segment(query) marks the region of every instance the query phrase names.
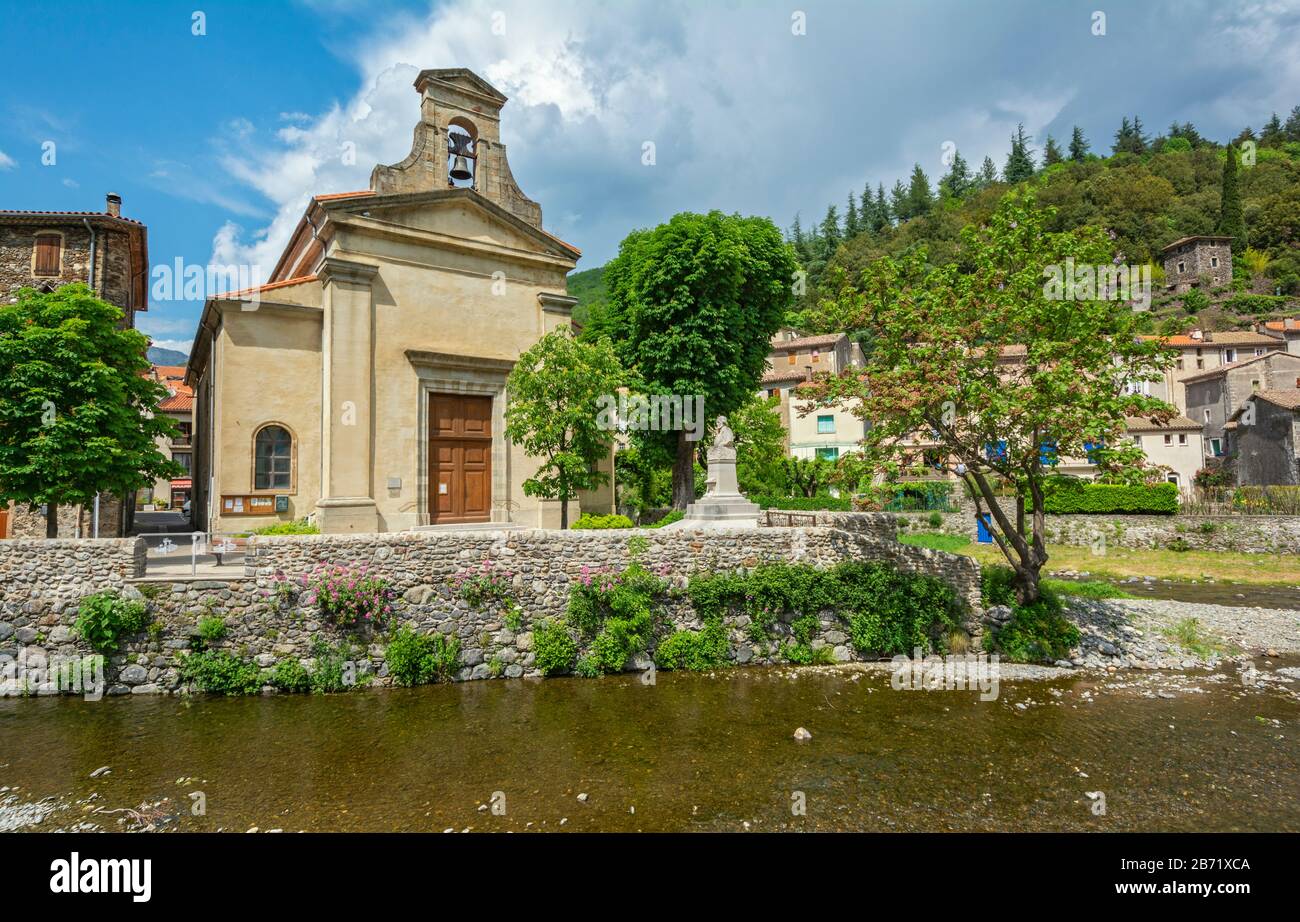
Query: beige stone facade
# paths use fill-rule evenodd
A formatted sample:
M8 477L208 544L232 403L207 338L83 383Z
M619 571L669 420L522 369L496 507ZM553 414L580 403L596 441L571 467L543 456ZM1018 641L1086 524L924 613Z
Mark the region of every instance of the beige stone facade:
M466 69L422 71L415 84L422 104L411 155L397 165L375 167L368 190L313 198L268 285L207 302L186 377L196 392L194 503L196 527L227 533L313 516L324 532L394 531L432 524L490 522L552 527L559 523L559 503L524 496L522 485L538 465L504 438L507 375L520 354L550 330L567 323L575 300L566 295L566 278L581 252L541 229L541 208L524 196L512 178L498 130L504 96ZM460 185L449 176L448 134L469 136L473 179ZM607 486L569 506L612 512L612 490Z
M865 433L865 422L852 412L850 403L816 408L810 401L796 399L795 389L818 373L838 374L848 367L862 364L862 354L859 346L842 333L800 337L794 330L785 328L774 336L766 370L760 384L762 396L779 398L777 408L787 435L786 450L792 457L836 460L845 453L858 450Z

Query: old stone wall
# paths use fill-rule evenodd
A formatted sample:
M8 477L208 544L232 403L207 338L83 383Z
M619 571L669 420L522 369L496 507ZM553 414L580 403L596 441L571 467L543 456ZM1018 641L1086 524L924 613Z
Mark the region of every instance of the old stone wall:
M543 618L563 616L573 582L594 571L622 571L634 557L675 586L682 588L693 573L734 571L780 560L825 568L845 559L880 560L903 570L945 578L972 607L966 628L977 639L980 633L979 566L970 559L903 545L884 537L892 523L887 516L853 522L854 530L825 526L714 531L480 531L265 537L250 540L243 574L224 579L183 580L146 577L143 540L0 541L0 657L81 657L91 650L71 634L79 599L95 590L114 589L147 602L155 625L106 661L105 676L109 694L166 692L179 689L178 657L190 646L202 617L223 617L228 635L213 645L269 667L285 657L309 662L317 645L348 646L359 677L385 683L384 640L374 634L346 632L324 622L300 580L322 567L343 566L384 578L398 595L394 623L460 637L463 679L536 676L531 628ZM474 608L451 591L450 577L485 564L507 579L520 612L513 628L500 604ZM836 660L858 659L839 620L827 612L813 647L830 647ZM739 663L774 662L776 651L750 644L740 615L730 623L733 659ZM668 603L666 614L672 629L703 627L687 601L680 597Z
M1046 522L1048 543L1075 546L1092 546L1100 541L1109 546L1143 549L1167 549L1180 546L1180 541L1190 549L1265 554L1300 554L1300 516L1262 516L1240 515L1203 516L1183 515L1161 516L1126 515L1049 515ZM977 530L972 512L961 514L941 514L939 527L931 526L928 513L905 514L909 526L900 532L938 532L975 538Z

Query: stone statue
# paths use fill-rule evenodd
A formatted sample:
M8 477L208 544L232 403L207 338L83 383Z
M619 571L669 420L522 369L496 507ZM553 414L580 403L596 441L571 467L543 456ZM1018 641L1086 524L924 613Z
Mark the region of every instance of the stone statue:
M758 506L748 501L739 491L736 468L737 460L734 435L724 415L716 418L714 441L707 454L708 470L705 495L698 501L689 505L684 518L667 528L756 527L759 510Z
M734 432L730 429L726 416L719 416L716 421L715 435L713 443L708 452L707 456L711 466L713 462L730 460L734 463L736 459L736 453L734 441Z

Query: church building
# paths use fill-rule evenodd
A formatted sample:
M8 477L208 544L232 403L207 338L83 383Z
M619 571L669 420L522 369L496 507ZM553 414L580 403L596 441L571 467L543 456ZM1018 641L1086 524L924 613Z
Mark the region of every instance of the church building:
M324 533L398 531L416 527L514 523L528 527L558 527L560 503L524 495L522 485L538 464L505 439L506 378L520 354L546 333L569 322L575 299L566 294L566 279L581 251L543 230L541 207L523 194L513 178L500 136L500 115L507 98L471 71L457 68L421 71L415 83L421 109L411 152L401 163L374 168L368 190L314 196L265 286L212 298L206 303L186 373L196 397L193 486L194 527L226 534L312 516ZM582 510L612 512L612 485L577 497Z

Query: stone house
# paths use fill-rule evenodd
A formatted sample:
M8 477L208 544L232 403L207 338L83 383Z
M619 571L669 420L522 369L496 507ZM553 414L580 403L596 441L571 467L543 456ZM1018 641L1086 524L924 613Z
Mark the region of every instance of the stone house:
M1177 485L1182 492L1190 493L1194 485L1195 474L1204 466L1203 424L1181 415L1173 418L1160 425L1146 419L1129 417L1126 421L1126 435L1144 451L1148 463L1169 469L1164 479Z
M1198 235L1181 238L1163 248L1162 253L1166 287L1172 288L1175 293L1184 293L1194 287L1218 288L1230 285L1233 276L1231 246L1231 236Z
M417 527L488 523L551 527L559 523L559 503L524 495L523 484L539 464L505 439L506 377L521 353L549 331L569 323L575 299L566 294L567 278L581 251L543 230L541 207L523 194L513 178L499 131L505 96L468 69L437 69L419 73L420 114L410 154L399 164L374 167L368 190L314 196L265 286L207 300L186 373L198 403L194 437L193 510L195 527L226 533L311 516L325 533L397 531ZM569 511L613 512L613 490L610 486L580 495Z
M783 328L772 339L772 351L759 387L761 396L780 398L778 410L787 434L787 453L796 458L818 458L834 461L847 452L857 450L865 432L865 422L844 405L814 408L809 402L796 400L794 389L821 371L834 375L849 367L862 364L861 347L842 333L800 337L793 329Z
M74 281L87 283L98 296L123 310L122 325L134 329L136 313L147 310L149 269L146 225L121 215L121 196L109 193L103 212L22 211L0 210L0 296L10 303L16 302L18 289L28 287L49 291ZM98 524L93 519L94 508L65 507L59 510L60 535L126 535L133 519L133 505L105 493L100 499ZM0 509L0 537L42 537L47 533L43 513L12 507Z
M1235 459L1237 485L1300 485L1300 388L1287 388L1274 390L1262 390L1249 396L1228 422L1230 447Z
M1184 379L1188 417L1203 424L1206 458L1229 455L1229 448L1225 436L1225 426L1250 395L1267 390L1285 390L1300 386L1300 356L1282 351L1271 351L1238 361Z

